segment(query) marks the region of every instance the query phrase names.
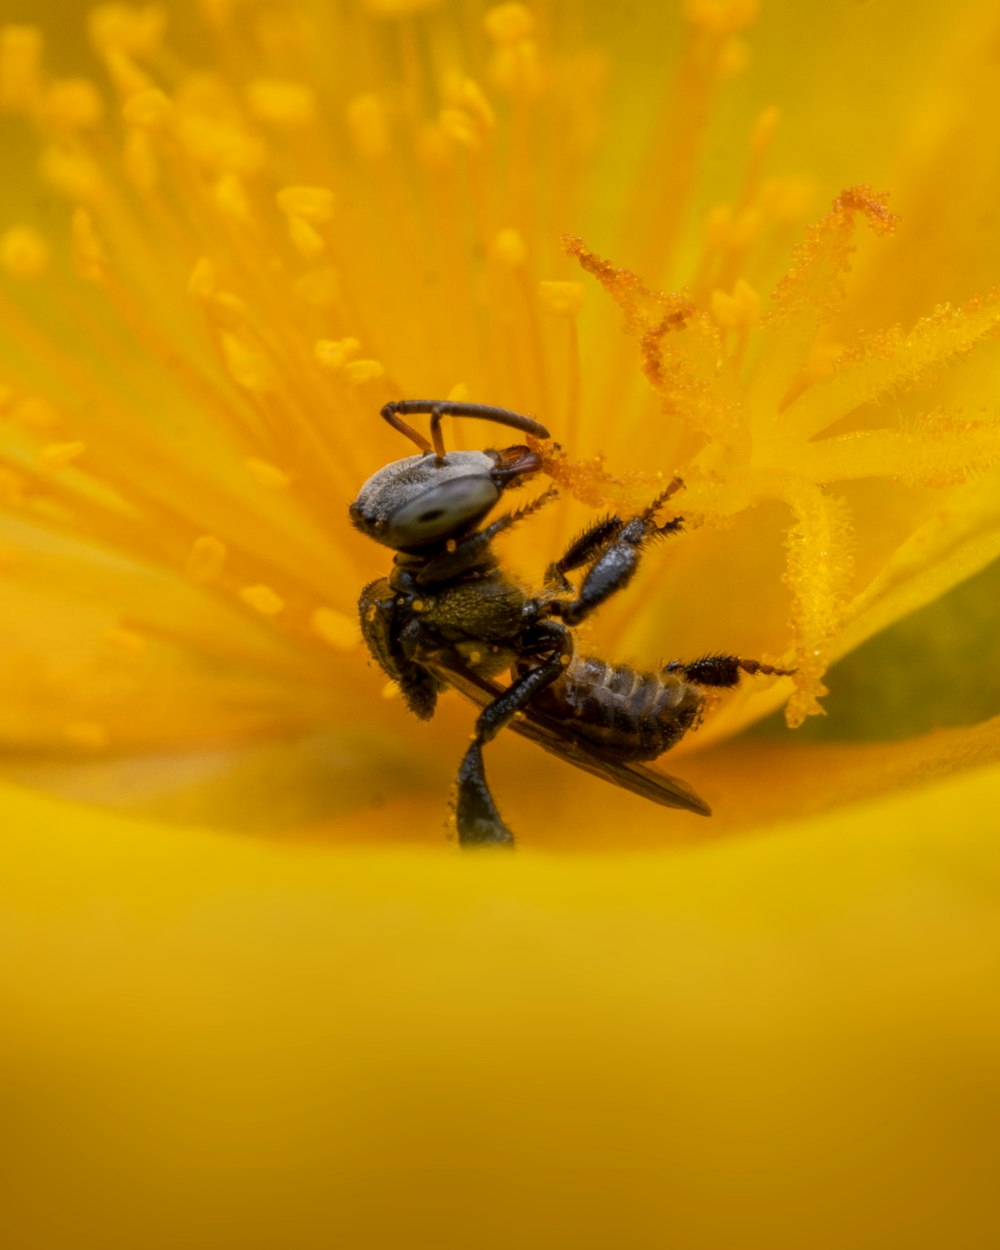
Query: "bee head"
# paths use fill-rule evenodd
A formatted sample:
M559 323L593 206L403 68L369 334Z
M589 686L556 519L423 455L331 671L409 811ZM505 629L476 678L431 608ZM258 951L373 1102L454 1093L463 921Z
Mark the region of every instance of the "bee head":
M411 553L429 549L471 532L495 505L506 488L536 473L542 465L539 455L526 446L520 445L501 450L449 452L440 457L432 452L408 457L382 467L362 486L349 512L353 524L372 539L397 551Z

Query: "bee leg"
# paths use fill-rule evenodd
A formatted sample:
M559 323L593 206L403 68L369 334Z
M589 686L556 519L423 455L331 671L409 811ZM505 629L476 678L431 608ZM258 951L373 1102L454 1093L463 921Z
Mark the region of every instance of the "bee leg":
M562 674L573 651L573 636L562 626L549 622L533 627L550 641L545 658L518 678L481 711L477 719L473 739L459 767L455 808L460 845L464 848L483 846L513 846L513 835L500 816L486 781L482 750L518 712L529 704L532 698Z
M555 586L565 590L570 590L571 586L565 575L592 561L620 534L624 524L618 515L612 515L585 529L568 547L561 558L548 566L544 580L546 585Z
M661 526L655 524L648 512L625 523L615 538L599 555L588 571L580 587L576 599L543 601L539 605L544 614L558 617L571 626L581 622L610 597L625 587L631 580L638 566L643 545L650 538L675 531L681 527L682 518L678 517Z
M793 674L796 670L783 669L757 661L726 655L713 655L688 663L675 661L664 666L664 673L678 673L694 684L707 687L730 688L739 684L741 674L788 676Z
M385 578L364 587L359 603L360 624L362 635L373 657L386 674L398 684L410 711L421 719L429 719L434 713L438 692L443 686L428 668L416 662L405 652L396 639L396 597Z
M458 789L455 805L455 812L460 844L463 849L478 847L514 847L514 837L497 810L485 776L481 745L475 740L463 758L458 775Z

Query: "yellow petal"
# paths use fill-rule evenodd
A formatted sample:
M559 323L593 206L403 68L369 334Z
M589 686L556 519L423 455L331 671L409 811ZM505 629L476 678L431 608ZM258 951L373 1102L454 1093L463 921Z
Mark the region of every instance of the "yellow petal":
M6 1017L0 1048L8 1123L3 1220L25 1246L149 1246L151 1211L161 1244L232 1246L411 1244L509 1246L664 1244L716 1248L757 1244L791 1250L859 1245L877 1227L882 1247L983 1246L999 1232L990 1167L998 1102L993 1076L1000 1024L994 972L1000 947L998 842L974 813L996 809L1000 774L994 770L734 847L633 858L490 857L291 848L119 821L3 791L9 833L0 844L5 959L0 974Z

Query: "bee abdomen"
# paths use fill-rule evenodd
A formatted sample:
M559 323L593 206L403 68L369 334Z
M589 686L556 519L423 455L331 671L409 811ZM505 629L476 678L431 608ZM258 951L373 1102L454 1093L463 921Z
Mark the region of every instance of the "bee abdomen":
M610 665L598 658L574 658L564 676L538 695L532 706L551 719L559 721L564 731L589 746L599 748L608 758L622 761L654 759L674 745L698 720L705 699L698 689L678 675L640 672L625 665Z

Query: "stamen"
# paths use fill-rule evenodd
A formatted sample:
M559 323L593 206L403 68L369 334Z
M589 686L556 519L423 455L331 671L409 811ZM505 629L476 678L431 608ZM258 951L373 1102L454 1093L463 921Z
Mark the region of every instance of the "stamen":
M609 331L598 306L588 312L588 403L584 403L577 323L584 283L537 279L561 273L547 241L580 215L586 161L602 127L606 54L569 48L552 13L506 2L461 22L423 13L433 0L368 0L351 30L358 56L317 83L309 47L286 12L243 15L237 0L200 0L220 52L219 72L193 74L166 42L164 6L100 5L90 20L92 42L119 98L113 111L90 80L47 77L37 29L13 26L0 33L0 107L23 115L40 135L42 181L71 202L73 276L61 241L16 223L0 234L1 319L11 389L0 396L8 438L0 457L0 502L49 544L68 542L115 555L185 598L140 609L117 584L97 636L128 653L149 639L293 681L288 696L254 690L242 701L253 726L301 721L312 690L340 688L314 675L359 644L346 593L371 572L341 535L344 500L396 450L373 416L393 396L445 394L468 415L470 394L540 415L569 451L544 450L546 469L579 500L638 513L682 470L689 529L717 527L762 500L782 500L793 519L788 570L801 686L792 717L814 712L822 674L851 612L877 612L906 598L894 585L847 602L851 524L825 483L874 475L973 492L997 457L995 421L942 404L877 425L860 408L906 392L1000 328L1000 296L940 310L913 328L853 340L842 324L842 286L859 214L877 231L892 228L883 198L853 187L811 233L763 317L752 274L768 271L810 195L809 183L795 175L763 181L777 110L765 109L751 127L744 173L712 212L688 294L657 290L688 228L703 138L722 81L746 60L740 33L755 16L754 0L687 0L687 33L662 124L623 222L633 273L571 241L568 250L618 304L633 344ZM122 741L122 722L81 704L59 713L48 732L63 743L63 725L94 724L93 741ZM900 583L924 556L900 542ZM536 521L548 537L570 517L562 507ZM554 406L551 376L565 349L569 363ZM189 272L195 319L177 276ZM98 573L78 579L97 600ZM479 429L455 438L484 445Z
M80 78L57 79L48 86L40 106L40 115L44 124L60 131L71 132L95 128L104 118L104 100L96 87L89 79Z
M104 250L99 241L90 215L85 208L76 208L72 218L72 241L74 257L77 271L85 280L96 283L103 283L107 275L107 264Z
M166 130L174 119L174 105L159 88L151 87L133 92L126 101L121 111L127 124L147 130L158 131Z
M269 79L259 79L250 83L246 92L247 105L252 115L260 120L282 129L295 130L313 123L316 116L316 102L314 92L300 82Z
M371 359L361 359L347 362L342 369L343 375L351 386L359 387L367 383L383 377L385 373L384 367L379 361Z
M243 462L246 467L259 484L271 490L283 490L288 488L292 480L288 474L276 466L268 462L255 459L249 459Z
M585 289L581 283L561 281L544 281L539 284L539 295L543 306L551 313L566 320L568 333L567 356L567 376L565 436L571 446L578 442L579 427L582 405L582 372L576 319L582 307Z
M238 593L240 598L245 603L263 616L274 617L280 614L284 610L285 602L271 587L264 585L255 585L241 588Z
M37 278L45 272L49 264L50 251L44 237L31 227L25 226L14 226L5 230L0 238L0 265L9 272L21 278Z
M217 537L205 535L196 539L191 548L186 565L186 574L194 583L209 584L219 581L227 556L227 548Z
M79 441L66 443L50 444L43 448L41 458L44 467L54 471L70 465L82 455L86 449L86 444Z
M23 25L9 25L0 28L0 109L11 112L29 112L33 110L41 94L41 63L43 43L41 31L35 27Z
M349 130L356 149L363 158L369 161L380 161L388 155L391 141L385 106L381 98L374 92L368 92L354 98L347 106L346 117Z
M340 370L359 353L361 346L359 339L351 337L338 340L321 340L315 344L314 353L318 362L326 368L333 370Z
M276 197L278 205L282 212L299 217L313 224L327 224L334 218L335 198L333 192L326 187L288 186L279 191Z

